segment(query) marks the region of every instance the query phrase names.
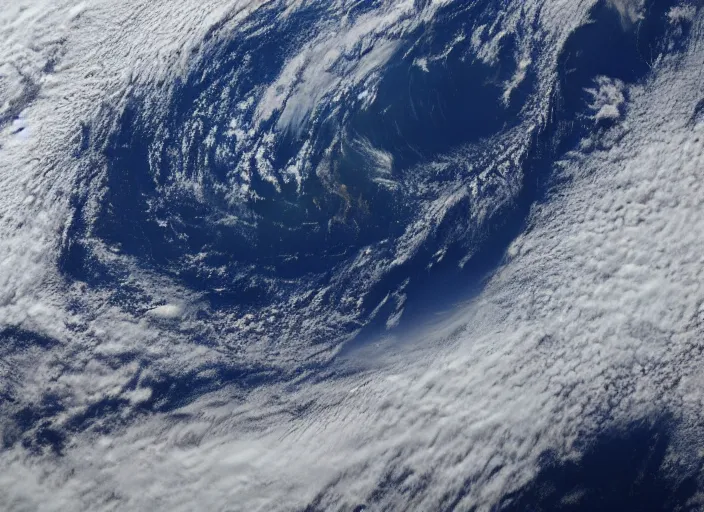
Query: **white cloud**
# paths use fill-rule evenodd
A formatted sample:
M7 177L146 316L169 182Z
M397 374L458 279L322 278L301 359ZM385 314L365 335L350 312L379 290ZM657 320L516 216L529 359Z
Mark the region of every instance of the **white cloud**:
M157 306L152 309L148 311L148 314L156 318L171 320L177 319L181 317L183 313L183 307L179 305L175 304L165 304L163 305Z
M529 229L511 246L510 257L478 299L371 360L353 352L346 361L358 372L296 387L273 385L246 391L226 387L172 413L140 417L135 408L153 395L147 378L162 371L175 378L223 355L188 342L194 320L184 315L180 333L167 332L107 303L104 296L77 283L69 286L56 273L56 249L71 212L67 199L78 178L68 156L79 121L101 100L118 101L130 83L167 77L224 12L252 9L253 3L87 2L79 13L66 4L28 3L30 9L4 11L0 31L30 54L31 43L69 22L78 24L68 31L56 75L40 76L41 94L23 108L23 118L35 131L17 146L3 138L0 214L0 324L48 334L61 342L45 352L12 355L14 382L27 402L40 401L49 385L67 407L50 420L58 427L107 397L125 397L131 402L124 417L110 415L105 420L125 425L107 434L97 428L69 434L63 457L30 454L18 445L0 453L0 508L52 510L192 510L194 502L204 509L287 510L317 498L323 510L366 503L377 493L378 505L430 510L459 498L460 508L473 504L486 511L507 489L514 489L534 476L536 459L547 448L565 457L574 455L574 440L607 425L665 409L692 424L701 424L701 337L704 265L700 249L704 234L704 190L700 174L704 164L704 125L688 122L701 94L699 43L693 44L681 63L660 61L649 83L629 90L630 108L623 118L624 137L603 151L569 155L558 167L572 180L533 212ZM157 315L170 316L198 299L164 280L154 290ZM9 72L0 87L2 101L23 96L21 82ZM546 26L559 27L553 15L566 7L555 1L545 6ZM141 353L152 367L114 361ZM42 51L38 52L25 69L39 74ZM621 100L609 86L594 97ZM77 308L68 307L65 298L84 298Z
M592 101L590 108L594 112L593 116L596 121L612 121L620 118L626 100L623 92L624 86L623 82L607 77L601 76L596 78L596 88L586 90L592 97Z
M637 22L642 19L645 5L645 0L609 0L608 2L614 9L618 11L624 26L629 26Z

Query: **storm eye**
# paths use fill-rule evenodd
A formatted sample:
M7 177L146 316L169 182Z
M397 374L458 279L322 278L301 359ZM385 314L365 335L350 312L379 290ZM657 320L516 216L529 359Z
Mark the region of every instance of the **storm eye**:
M399 259L399 240L420 234L417 244L432 232L431 254L443 250L442 244L462 242L462 231L472 230L472 202L465 185L487 169L488 163L466 165L455 152L493 153L486 141L508 132L522 123L519 114L534 85L526 72L507 90L518 72L516 39L508 36L497 40L495 63L476 57L472 40L460 35L471 29L460 14L466 7L453 8L428 26L422 25L400 39L379 32L340 52L304 48L292 28L307 26L320 14L313 8L292 15L284 33L258 30L267 24L267 15L258 16L250 29L202 54L186 79L174 85L172 94L164 105L137 93L120 114L102 152L107 166L90 231L98 242L201 290L228 289L236 296L247 276L268 279L293 279L322 274L356 259L362 250L388 254L384 258ZM452 200L468 219L455 228L438 229L446 214L438 211L433 218L420 218L448 193L459 197ZM95 273L100 265L77 245L66 266ZM516 166L503 184L495 182L491 188L509 186L521 173ZM497 193L497 206L509 196ZM300 62L289 55L303 51ZM482 37L498 37L488 32Z
M522 41L520 31L505 32L490 23L492 10L480 5L451 5L400 36L381 31L357 34L354 23L365 25L370 6L351 12L349 31L360 39L334 49L326 38L323 7L314 5L290 14L284 27L270 26L280 7L272 6L255 15L245 29L227 37L215 37L193 58L189 72L162 98L137 90L120 112L110 112L81 138L82 151L98 148L106 169L93 184L94 194L80 207L63 256L63 269L91 282L106 283L120 274L99 254L126 259L147 271L170 277L224 306L253 307L287 301L290 294L335 281L336 301L355 311L353 317L397 313L388 301L393 294L406 297L407 288L431 286L433 272L475 281L495 267L511 239L519 233L531 205L543 192L554 156L577 146L595 127L608 131L627 110L627 84L636 82L649 68L642 53L656 51L666 25L665 11L625 28L617 11L601 1L590 12L594 22L579 28L568 38L559 56L557 83L546 87L537 60L541 40ZM615 59L603 59L605 45L610 47ZM549 104L550 117L541 110Z

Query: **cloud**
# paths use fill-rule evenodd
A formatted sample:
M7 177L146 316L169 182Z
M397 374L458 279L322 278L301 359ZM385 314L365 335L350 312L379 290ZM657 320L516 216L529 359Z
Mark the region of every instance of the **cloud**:
M608 0L608 2L620 15L622 22L625 28L636 23L642 19L645 6L645 0Z
M624 84L619 80L615 80L608 77L601 76L596 78L596 88L586 90L592 97L592 102L589 108L594 111L594 119L597 123L603 121L614 121L620 118L623 107L626 100L623 93Z
M233 355L191 342L198 320L184 314L176 333L135 317L130 308L109 304L106 294L60 279L54 256L72 209L67 199L81 178L69 162L78 121L91 113L95 100L119 99L131 82L157 80L174 72L181 50L196 48L213 20L254 7L240 3L212 4L153 2L90 3L75 17L65 17L69 5L34 4L24 28L27 47L33 33L46 34L66 18L82 24L69 34L60 74L45 81L43 93L26 106L26 119L41 135L16 144L4 134L0 233L2 324L45 334L59 342L45 350L11 356L19 398L40 403L49 386L62 405L49 422L68 431L62 455L32 453L17 443L0 453L0 508L52 510L190 510L196 501L204 509L287 510L314 502L320 510L352 507L431 509L454 505L485 510L534 476L539 456L548 448L564 458L579 456L577 443L606 427L666 409L685 425L702 424L701 330L704 299L701 242L704 237L703 195L704 125L689 122L702 94L700 78L701 49L694 43L680 61L660 60L648 82L628 90L629 108L620 120L625 134L607 149L570 153L557 166L564 184L531 214L529 229L510 247L509 258L477 299L370 359L353 352L325 377L254 387L224 386L191 402L149 414L139 407L155 393L160 374L176 380L198 370L205 380L208 365ZM165 279L153 288L152 314L176 312L169 304L195 304L199 300ZM72 421L124 397L130 404L69 431ZM595 95L620 103L621 88L605 82ZM551 27L560 2L546 4L546 25ZM128 285L151 281L134 270ZM13 421L3 404L3 433ZM246 348L235 354L246 359Z

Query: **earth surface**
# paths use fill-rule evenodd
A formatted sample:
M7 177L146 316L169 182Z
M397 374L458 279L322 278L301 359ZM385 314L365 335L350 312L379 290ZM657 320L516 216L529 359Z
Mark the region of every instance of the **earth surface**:
M320 510L625 511L704 510L704 256L704 14L696 0L208 0L86 0L18 0L0 14L0 469L0 507L4 510Z

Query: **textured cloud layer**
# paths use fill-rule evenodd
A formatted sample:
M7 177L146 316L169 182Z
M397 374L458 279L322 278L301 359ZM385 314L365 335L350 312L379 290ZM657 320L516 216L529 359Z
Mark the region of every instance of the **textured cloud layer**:
M540 455L550 449L562 458L579 456L579 445L607 427L666 412L680 422L682 438L689 436L689 451L671 455L687 459L702 420L702 354L704 199L704 120L701 115L703 45L701 16L683 7L694 24L686 52L656 61L649 79L635 87L601 78L592 90L595 131L554 167L561 184L533 211L526 232L510 246L506 261L476 300L415 333L353 352L321 374L294 384L219 389L171 412L140 414L139 406L156 393L155 375L187 376L227 357L218 350L189 342L200 327L189 294L164 278L154 295L154 304L140 317L100 300L101 292L61 280L54 256L71 213L70 195L82 177L71 155L96 102L119 101L126 90L179 74L210 28L225 16L236 26L259 3L135 2L120 4L93 2L82 6L34 3L2 13L0 29L10 43L0 47L8 68L0 76L2 138L0 224L0 322L5 326L0 396L52 406L47 396L60 397L64 407L33 428L39 433L68 432L60 454L10 442L22 433L7 404L0 407L6 449L0 454L0 504L4 509L79 510L192 510L243 510L348 509L364 504L373 509L490 508L534 476ZM540 19L558 46L589 8L589 3L545 2ZM127 288L143 278L137 271L122 282ZM303 113L298 109L285 118L293 124ZM317 74L299 74L319 86ZM673 25L686 19L673 10ZM377 66L383 59L383 52L372 55ZM400 3L393 16L412 5Z

